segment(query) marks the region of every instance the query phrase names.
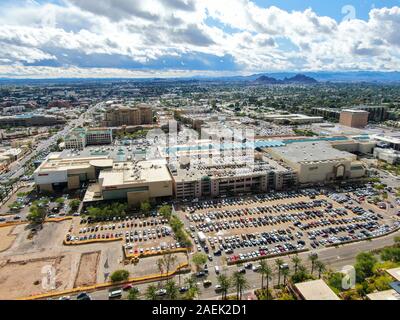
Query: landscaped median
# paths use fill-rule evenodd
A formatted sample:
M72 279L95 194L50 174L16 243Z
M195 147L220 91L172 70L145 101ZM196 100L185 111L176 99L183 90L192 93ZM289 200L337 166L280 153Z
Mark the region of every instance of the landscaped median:
M117 282L108 282L100 284L90 286L73 288L73 289L36 295L31 296L17 299L20 300L35 300L44 299L61 296L75 294L82 292L90 292L98 290L105 289L110 287L121 286L127 284L138 284L160 280L164 280L189 267L189 265L186 261L186 263L179 264L175 270L162 275L160 274L156 274L140 277L130 278L125 281Z
M82 245L95 243L106 242L121 241L124 239L121 237L114 237L114 238L96 239L83 240L73 241L68 241L65 239L64 238L63 244L66 245Z
M125 260L134 260L138 258L143 258L153 256L166 254L171 253L188 252L188 249L186 248L175 248L177 249L173 249L157 251L154 250L146 252L135 254L126 254L125 252Z
M0 224L0 228L3 227L13 226L17 225L28 224L30 223L27 221L7 221L7 222ZM44 221L44 223L53 222L60 222L68 220L70 220L74 217L70 216L64 216L66 217L54 218L49 218Z

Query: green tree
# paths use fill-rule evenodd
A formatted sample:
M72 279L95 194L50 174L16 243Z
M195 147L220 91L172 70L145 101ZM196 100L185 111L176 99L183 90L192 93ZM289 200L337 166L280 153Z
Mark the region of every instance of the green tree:
M129 272L126 270L117 270L112 273L110 278L112 282L118 282L126 280L129 278Z
M282 271L283 278L283 282L284 286L286 286L286 282L288 275L289 277L290 272L289 268L284 268Z
M272 270L267 263L267 261L265 260L261 260L260 262L260 266L259 271L261 275L261 288L263 292L264 290L264 278L266 279L267 289L267 301L269 298L269 282L272 278Z
M130 289L128 293L128 300L139 300L139 290L135 287L134 287Z
M192 300L197 296L200 294L200 289L197 284L196 279L192 277L188 277L190 278L185 279L185 283L186 283L188 287L188 291L186 293L186 299L191 300Z
M37 224L41 224L44 222L47 212L47 211L44 207L33 204L30 208L29 211L31 212L27 215L27 219L30 223Z
M322 274L326 269L326 267L324 263L322 261L318 260L315 263L315 267L318 271L318 278L320 279Z
M159 212L164 218L170 220L172 213L172 207L169 205L162 205L164 206L160 207Z
M228 291L231 286L231 279L227 276L225 274L221 274L217 276L217 281L218 283L221 287L221 299L224 300L226 299Z
M171 279L167 281L165 286L166 292L166 294L169 300L173 300L177 299L178 295L178 288L175 281Z
M192 262L195 264L196 268L196 270L199 270L200 268L200 266L204 265L207 261L207 255L203 253L199 252L198 252L194 254L193 254L192 258Z
M301 262L301 260L299 256L298 255L297 253L296 255L294 255L291 259L292 264L293 262L294 268L294 273L298 273L297 272L298 267Z
M152 284L148 286L145 293L145 296L147 300L157 300L158 296L157 295L157 287L154 285Z
M357 282L362 282L367 278L372 276L373 274L373 268L377 260L372 253L362 252L356 256L356 262L354 266L356 271L356 274Z
M236 287L237 295L237 299L240 300L241 300L243 291L244 290L249 287L248 282L244 275L244 274L241 273L237 271L235 272L234 272L232 276L232 280L231 280L234 287Z
M318 255L315 253L313 253L309 255L308 258L310 260L311 264L311 274L313 274L316 262L318 259Z
M140 209L141 213L147 216L150 212L151 208L151 206L149 202L149 201L146 200L146 201L141 202L140 207Z
M76 210L78 209L80 204L80 200L76 199L74 199L70 201L69 205L71 209L72 210Z
M283 260L278 258L278 259L275 260L276 268L277 266L278 276L278 286L280 286L281 274L281 269L283 268L281 268L284 263Z
M65 199L62 197L57 198L55 201L57 204L63 205L65 203Z

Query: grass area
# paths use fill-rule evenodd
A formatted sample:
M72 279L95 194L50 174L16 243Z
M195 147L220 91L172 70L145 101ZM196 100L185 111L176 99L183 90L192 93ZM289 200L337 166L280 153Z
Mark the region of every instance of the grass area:
M343 281L345 274L338 272L329 272L325 274L325 280L332 290L339 296L346 300L361 300L366 299L366 296L371 293L390 289L389 284L395 280L384 270L399 267L400 265L400 239L398 236L395 240L395 245L390 247L385 248L379 251L371 252L361 252L356 258L356 262L354 266L355 270L356 280L355 286L347 290L343 288Z
M378 164L379 169L381 169L389 172L397 176L400 176L400 164L389 164L383 161L379 161Z

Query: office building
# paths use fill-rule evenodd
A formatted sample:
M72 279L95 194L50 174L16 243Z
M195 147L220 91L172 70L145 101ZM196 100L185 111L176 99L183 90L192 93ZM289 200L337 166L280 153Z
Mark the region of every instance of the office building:
M136 107L132 107L119 104L112 104L109 108L105 113L103 123L104 127L112 127L125 126L136 125L153 124L153 112L151 107L145 104L141 104Z
M95 145L104 145L111 144L113 140L112 134L112 130L108 128L76 128L64 138L65 148L70 149L83 150L86 146Z
M347 110L342 110L340 114L340 121L339 119L340 124L346 126L356 128L364 128L368 123L368 117L369 113L366 111L362 110L358 110L346 109Z

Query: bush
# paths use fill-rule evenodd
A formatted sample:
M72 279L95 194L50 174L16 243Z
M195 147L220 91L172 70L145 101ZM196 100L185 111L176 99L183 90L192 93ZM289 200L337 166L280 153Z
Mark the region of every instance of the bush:
M129 278L129 272L126 270L117 270L112 273L111 277L110 277L112 282L118 282L126 280Z

